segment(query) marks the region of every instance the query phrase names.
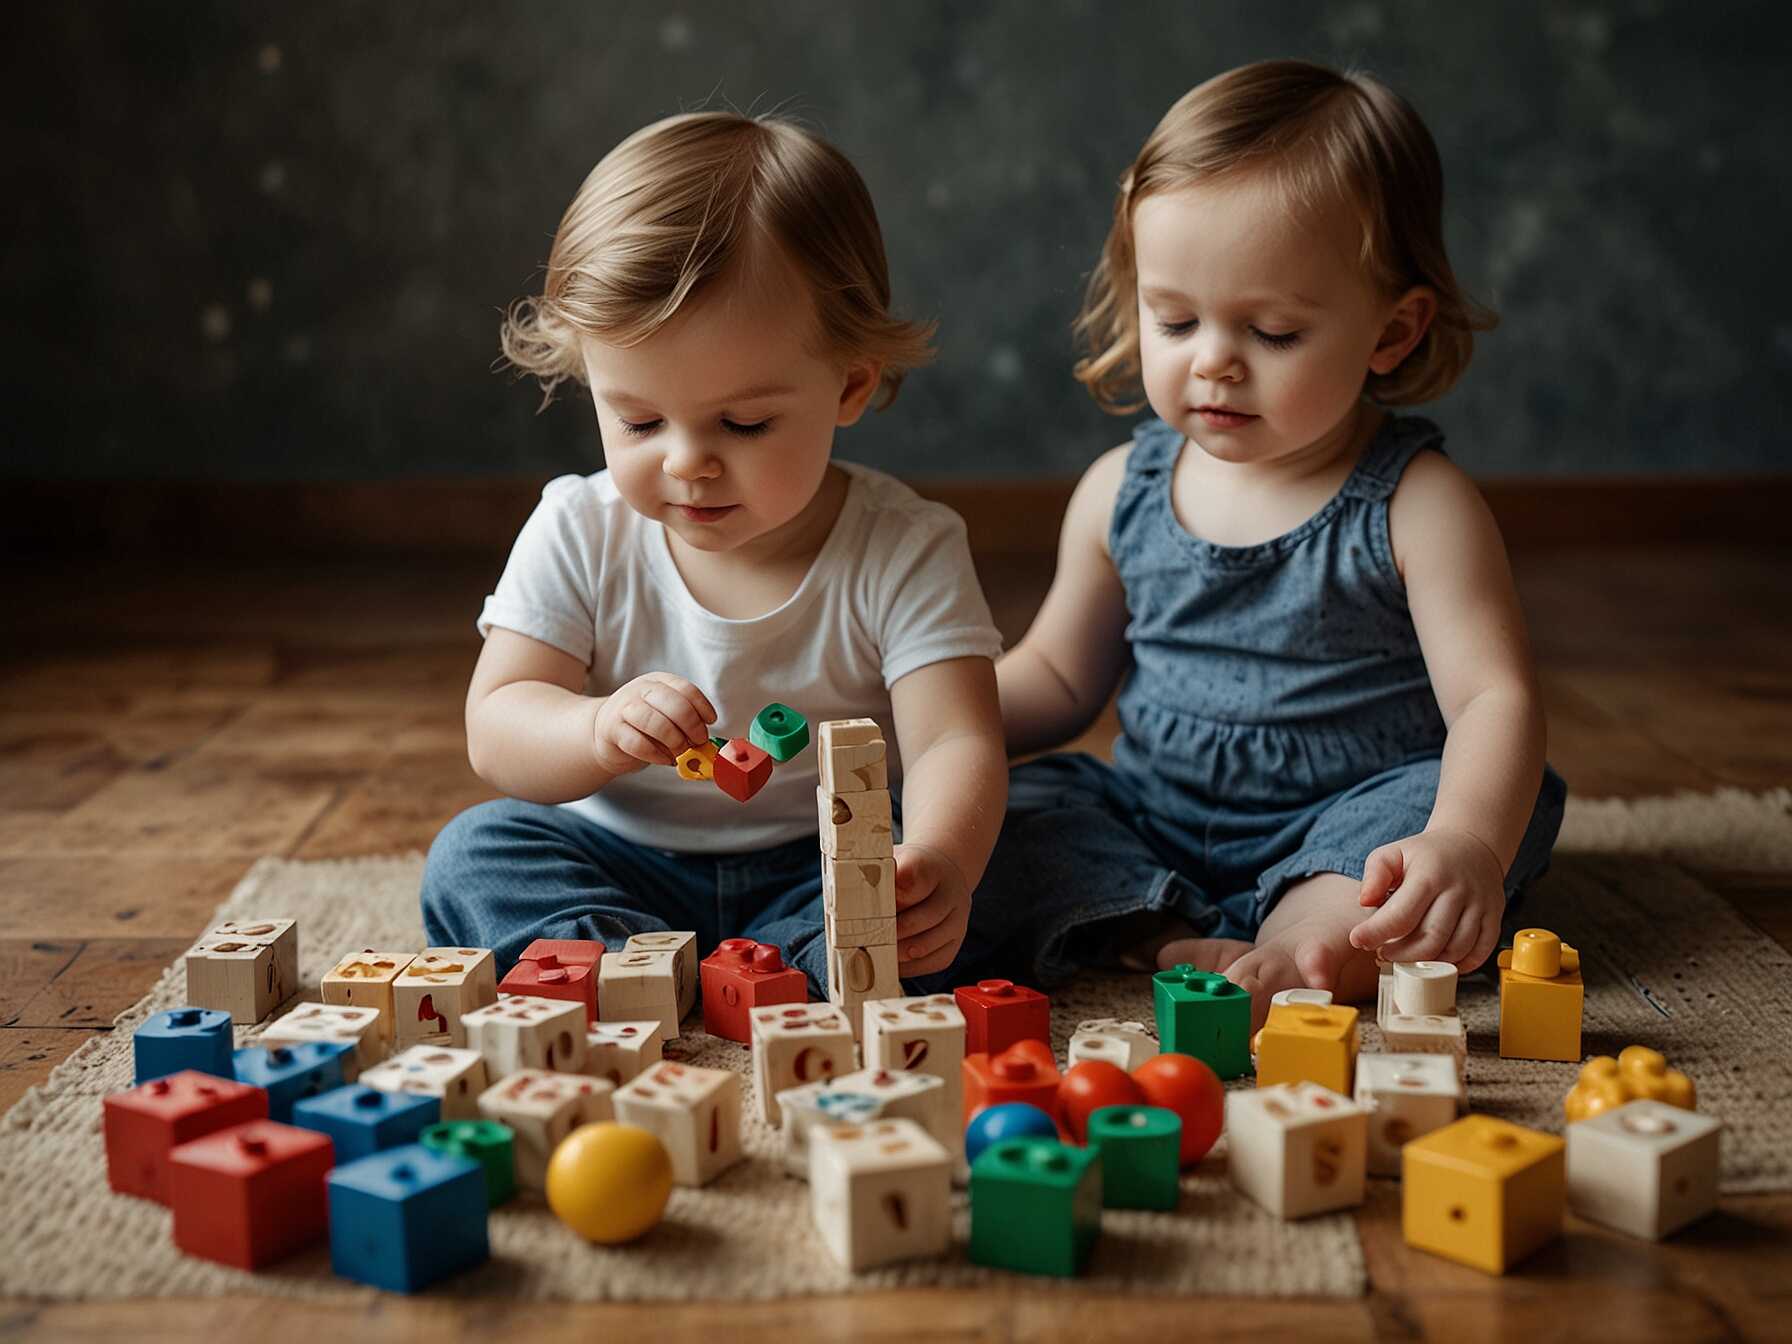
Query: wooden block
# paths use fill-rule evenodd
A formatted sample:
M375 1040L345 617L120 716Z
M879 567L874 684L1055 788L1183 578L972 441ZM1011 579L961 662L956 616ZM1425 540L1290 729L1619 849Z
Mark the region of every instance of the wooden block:
M515 1179L522 1188L544 1192L547 1166L555 1148L579 1125L613 1120L613 1085L606 1080L525 1068L488 1087L476 1100L481 1115L505 1124L514 1132Z
M871 947L830 948L829 960L829 1000L836 1005L849 1010L849 1020L857 1024L860 1008L866 1001L900 996L902 988L898 971L897 953L893 944Z
M595 1077L606 1078L617 1087L637 1076L652 1064L661 1060L664 1038L663 1024L657 1018L626 1022L601 1022L592 1026L586 1033L587 1051L586 1072Z
M1354 1094L1357 1104L1367 1111L1367 1169L1372 1175L1399 1176L1402 1165L1401 1148L1409 1141L1454 1122L1464 1102L1464 1090L1451 1059L1439 1054L1368 1054L1358 1058Z
M966 1050L966 1022L954 996L947 994L878 999L862 1005L863 1053L866 1068L925 1073L942 1080L944 1113L955 1120L961 1115L963 1088L962 1065ZM957 1165L962 1159L962 1128L953 1122L948 1133L937 1135Z
M1276 1217L1294 1219L1362 1204L1365 1194L1366 1112L1348 1098L1308 1081L1227 1093L1226 1100L1226 1132L1228 1139L1230 1176L1234 1186Z
M683 995L679 979L679 951L622 951L605 957L600 965L599 1008L601 1021L633 1021L653 1019L659 1022L665 1039L680 1035L681 1021L680 1005Z
M832 1088L831 1079L782 1090L776 1094L781 1120L782 1155L786 1174L807 1181L809 1174L808 1137L819 1127L866 1124L880 1117L882 1106L877 1098L859 1093L840 1092Z
M361 1070L379 1062L387 1053L387 1041L380 1032L380 1013L375 1007L302 1002L268 1026L254 1043L263 1047L291 1046L313 1041L344 1042L352 1047L340 1060L344 1083L355 1082Z
M872 1097L880 1103L882 1118L900 1117L913 1120L929 1133L949 1155L962 1151L962 1129L959 1112L953 1109L951 1092L942 1078L929 1073L870 1067L835 1077L832 1090Z
M1708 1116L1653 1100L1637 1100L1570 1125L1566 1132L1566 1161L1569 1205L1578 1216L1640 1238L1659 1240L1712 1212L1717 1206L1722 1123Z
M854 1039L848 1019L838 1007L824 1004L783 1004L750 1009L753 1076L762 1116L774 1128L782 1123L776 1095L783 1090L852 1072L856 1064Z
M742 1156L740 1136L741 1106L740 1075L732 1070L719 1070L662 1061L615 1091L613 1100L618 1120L650 1130L663 1141L671 1158L674 1183L688 1186L704 1186Z
M896 941L896 919L894 915L889 916L854 919L836 919L831 912L825 912L825 931L829 945L836 948L867 947L893 945Z
M402 1048L414 1044L445 1044L457 1049L465 1048L466 1034L461 1020L468 1013L497 1001L495 961L490 949L454 948L427 948L398 974L393 986L395 1043Z
M208 933L186 956L187 1004L231 1013L232 1022L257 1023L281 1006L298 988L298 933L295 919L243 919L224 923Z
M433 1045L418 1045L406 1049L396 1056L362 1071L359 1083L386 1091L438 1097L441 1102L441 1119L477 1119L477 1099L489 1084L483 1057L478 1051Z
M325 1003L358 1007L373 1007L379 1014L379 1032L389 1046L395 1039L395 1018L393 1000L393 987L400 972L414 960L415 954L382 952L365 949L343 958L322 980L322 998Z
M1449 1056L1456 1066L1459 1078L1466 1082L1466 1033L1460 1018L1454 1014L1413 1016L1393 1012L1383 1028L1383 1041L1386 1052L1404 1054L1443 1054Z
M820 725L818 744L818 766L822 788L830 793L851 793L888 790L887 749L881 728L872 719L828 721Z
M833 793L817 787L818 826L822 853L831 858L889 859L893 853L892 801L888 789L857 793Z
M699 952L696 933L691 931L657 931L631 935L625 944L624 951L674 952L676 956L676 982L678 989L678 1010L681 1022L695 1006L699 974Z
M823 1242L841 1266L856 1272L905 1259L942 1255L950 1248L950 1154L911 1121L880 1119L864 1126L821 1128L813 1134L810 1145L811 1214Z
M895 918L896 912L894 861L888 857L873 859L835 859L824 856L822 862L824 909L831 917L842 920Z
M1090 1059L1112 1063L1128 1073L1159 1053L1159 1044L1155 1035L1143 1023L1110 1019L1087 1020L1077 1026L1068 1047L1068 1062L1070 1066Z
M468 1012L462 1020L468 1048L476 1050L485 1058L488 1077L495 1082L523 1070L579 1074L585 1072L587 1057L585 1008L582 1003L556 999L500 994L496 1003Z

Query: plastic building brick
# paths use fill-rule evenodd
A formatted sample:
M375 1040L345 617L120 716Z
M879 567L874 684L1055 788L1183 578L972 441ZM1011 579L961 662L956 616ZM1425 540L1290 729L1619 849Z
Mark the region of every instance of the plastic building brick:
M1565 1203L1564 1140L1485 1115L1473 1114L1410 1142L1403 1149L1403 1231L1406 1244L1490 1273L1501 1273L1561 1234Z
M581 1127L559 1146L549 1164L546 1193L550 1208L561 1221L588 1240L601 1244L614 1244L634 1240L659 1222L672 1188L671 1162L663 1144L652 1134L637 1127L615 1123L599 1123Z
M845 793L834 793L818 786L817 801L821 852L833 859L889 858L893 847L892 797L887 789Z
M699 960L696 932L667 930L637 933L630 936L624 944L623 952L671 952L676 954L675 977L678 993L678 1012L681 1022L695 1006L699 982Z
M967 1123L983 1107L1017 1101L1032 1104L1057 1118L1057 1090L1061 1079L1050 1048L1031 1038L1017 1042L995 1057L980 1053L967 1054L962 1066L963 1086L962 1122Z
M1228 1093L1226 1099L1226 1130L1229 1146L1229 1171L1233 1185L1266 1210L1282 1219L1297 1219L1362 1204L1365 1194L1366 1112L1348 1098L1309 1081Z
M818 765L821 787L829 793L856 793L888 789L887 748L880 726L872 719L831 720L820 724L818 732Z
M194 1006L226 1011L235 1022L252 1023L262 1021L298 989L298 937L296 921L289 919L232 920L209 932L185 957L187 1000Z
M1118 1105L1096 1109L1087 1121L1087 1146L1101 1156L1103 1203L1108 1208L1174 1210L1180 1199L1180 1169L1181 1121L1174 1111L1156 1107Z
M233 1038L230 1014L222 1010L184 1007L152 1015L133 1032L134 1080L137 1085L188 1069L223 1078L233 1078Z
M115 1191L167 1204L169 1200L168 1156L175 1147L202 1136L267 1116L268 1095L258 1088L198 1071L188 1070L150 1081L128 1091L103 1098L103 1127L109 1186Z
M1467 1061L1467 1045L1465 1028L1460 1018L1454 1013L1443 1015L1409 1015L1395 1012L1389 1015L1382 1028L1383 1048L1390 1053L1409 1054L1438 1054L1450 1057L1460 1079L1466 1081Z
M775 702L767 705L755 716L749 732L749 740L780 764L790 761L798 755L808 746L810 738L808 722L802 714L787 705Z
M690 748L676 756L674 767L680 778L692 782L713 781L715 762L720 748L713 742L707 742L699 746Z
M1565 1138L1569 1205L1578 1216L1637 1237L1658 1241L1712 1212L1717 1206L1722 1124L1711 1117L1654 1100L1637 1100L1570 1125Z
M624 951L605 957L600 967L599 1012L601 1021L657 1020L665 1040L679 1036L682 1019L681 1004L686 998L680 955L676 950L659 951Z
M489 1086L484 1057L478 1051L424 1045L412 1047L362 1073L359 1082L385 1091L435 1097L440 1103L442 1120L477 1118L477 1097Z
M1076 1027L1068 1047L1068 1064L1072 1066L1081 1062L1095 1060L1108 1062L1130 1072L1159 1052L1159 1044L1153 1032L1140 1022L1111 1019L1086 1020Z
M496 1002L497 994L494 955L489 949L459 948L429 948L418 955L398 974L393 987L395 1045L401 1048L419 1044L465 1047L466 1037L461 1019L469 1012Z
M837 1091L830 1080L787 1089L777 1094L780 1115L783 1164L787 1174L807 1181L809 1172L808 1138L818 1127L864 1126L881 1117L883 1103L877 1097L863 1093Z
M322 1239L329 1224L324 1181L334 1161L331 1139L319 1132L257 1119L195 1139L175 1149L169 1157L173 1242L183 1253L250 1270L278 1261Z
M912 1120L884 1118L865 1125L817 1129L809 1142L812 1217L823 1243L841 1266L855 1272L898 1261L945 1254L951 1239L950 1184L951 1159L946 1149Z
M740 1135L741 1103L740 1075L733 1071L661 1062L615 1091L613 1099L617 1120L649 1130L665 1145L672 1162L675 1183L688 1186L704 1186L742 1156Z
M750 801L770 779L773 771L773 760L764 750L745 739L733 738L719 750L712 763L713 781L723 792L743 803Z
M1250 1070L1249 1043L1252 1013L1249 993L1220 974L1197 971L1192 965L1184 964L1153 975L1153 993L1158 1034L1163 1051L1190 1055L1207 1063L1223 1081L1241 1076Z
M1367 1169L1372 1175L1399 1176L1402 1168L1401 1148L1409 1141L1455 1122L1464 1102L1463 1085L1450 1058L1434 1054L1364 1054L1357 1062L1354 1098L1368 1113Z
M320 1041L291 1046L249 1047L234 1051L233 1066L238 1080L265 1090L268 1095L268 1118L283 1124L290 1123L294 1102L341 1086L344 1082L343 1063L354 1047L344 1042Z
M1578 951L1545 929L1522 929L1515 935L1513 948L1499 952L1500 984L1500 1056L1506 1058L1575 1062L1581 1058L1581 1028L1584 992Z
M587 1031L587 1073L594 1077L606 1079L618 1087L637 1076L653 1063L661 1060L664 1036L662 1024L655 1019L631 1022L600 1022Z
M515 1180L524 1189L544 1191L548 1163L556 1147L574 1130L585 1124L613 1120L613 1086L606 1080L529 1069L509 1075L488 1088L477 1100L481 1115L506 1125L514 1135Z
M486 1178L478 1162L417 1144L385 1151L338 1168L329 1177L331 1271L338 1276L396 1292L410 1293L481 1263L489 1257Z
M500 1002L507 995L541 999L552 999L578 1005L582 1009L586 1026L598 1020L598 969L595 963L575 963L563 961L556 953L548 952L534 958L526 957L518 961L500 981L498 987Z
M966 1052L998 1055L1020 1040L1031 1039L1051 1044L1050 1001L1046 994L1004 979L984 979L974 985L954 988L953 995L966 1022Z
M1618 1057L1596 1056L1583 1064L1577 1081L1564 1100L1565 1119L1571 1124L1620 1107L1633 1100L1647 1099L1688 1110L1696 1109L1696 1087L1686 1074L1668 1067L1665 1057L1649 1047L1634 1044L1621 1051Z
M343 1082L353 1082L362 1068L377 1062L387 1054L387 1042L379 1030L380 1020L377 1008L312 1002L302 1002L266 1027L255 1043L265 1048L297 1046L312 1042L341 1043L351 1048L341 1056Z
M1346 1096L1352 1093L1359 1046L1358 1010L1347 1006L1290 1005L1272 1008L1255 1043L1259 1087L1307 1080Z
M1033 1137L1058 1140L1058 1128L1052 1117L1036 1106L1026 1103L1012 1102L986 1107L980 1110L964 1128L964 1157L972 1164L991 1144L1010 1138Z
M744 1043L752 1041L752 1027L749 1015L754 1009L774 1005L804 1004L808 997L807 977L800 971L785 964L777 945L758 943L748 938L724 939L700 965L704 1029L709 1035Z
M994 1143L979 1156L970 1173L971 1223L969 1258L980 1265L1042 1275L1073 1276L1083 1269L1098 1237L1103 1196L1103 1173L1099 1152L1038 1138L1013 1138Z
M398 976L413 960L415 954L383 952L367 949L343 958L321 981L321 996L324 1002L337 1005L375 1008L380 1014L380 1033L389 1045L395 1038L395 1021L393 999L393 986Z
M1392 963L1392 1011L1410 1015L1444 1015L1456 1012L1458 970L1452 963L1440 961L1414 961Z
M541 1070L564 1073L584 1073L587 1056L585 1005L558 999L501 994L496 1003L467 1013L462 1021L467 1034L467 1048L478 1051L485 1059L488 1080L496 1081L521 1070Z
M856 1051L851 1027L841 1009L825 1004L786 1004L753 1009L750 1013L753 1077L763 1119L774 1128L781 1124L776 1095L783 1090L852 1072L856 1063Z
M322 1133L331 1138L337 1162L346 1162L389 1148L415 1142L420 1134L439 1119L440 1103L435 1097L390 1092L352 1083L294 1103L291 1124Z
M952 1098L941 1079L934 1075L911 1071L894 1071L877 1068L868 1068L834 1078L832 1091L862 1094L874 1098L880 1105L880 1119L904 1118L913 1120L934 1137L947 1152L955 1157L961 1151L962 1121L950 1108Z
M468 1158L478 1163L483 1172L489 1207L497 1207L514 1197L517 1189L515 1166L514 1136L508 1125L492 1120L457 1120L433 1124L422 1131L419 1140L424 1147L436 1152Z

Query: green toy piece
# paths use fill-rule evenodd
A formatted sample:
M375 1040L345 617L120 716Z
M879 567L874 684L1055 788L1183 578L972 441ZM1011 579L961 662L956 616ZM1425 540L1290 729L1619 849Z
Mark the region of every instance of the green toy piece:
M1127 1105L1101 1106L1091 1114L1087 1123L1088 1146L1101 1156L1103 1203L1107 1208L1175 1210L1180 1204L1179 1166L1182 1119L1168 1108Z
M1251 999L1248 992L1220 974L1200 971L1187 963L1153 975L1155 1015L1162 1052L1188 1054L1208 1064L1222 1081L1242 1076L1251 1071L1249 1044L1251 1021Z
M507 1125L491 1120L457 1120L438 1123L423 1130L419 1141L430 1150L472 1158L484 1169L489 1207L498 1207L516 1194L513 1132Z
M782 703L774 702L764 707L755 717L750 728L749 741L764 751L780 764L791 760L805 749L810 739L808 723L801 713Z
M1043 1275L1074 1276L1084 1267L1099 1233L1103 1183L1101 1155L1096 1150L1068 1146L1054 1139L1027 1137L994 1141L971 1168L970 1187L972 1214L969 1256L975 1264Z

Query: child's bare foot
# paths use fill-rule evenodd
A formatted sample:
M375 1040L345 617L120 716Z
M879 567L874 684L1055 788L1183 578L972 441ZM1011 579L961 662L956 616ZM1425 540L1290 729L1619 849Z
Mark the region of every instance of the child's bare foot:
M1253 944L1248 941L1216 938L1187 938L1167 943L1157 952L1157 969L1166 970L1178 965L1189 964L1202 971L1223 973L1243 956L1253 950Z
M1273 994L1285 988L1304 987L1332 990L1343 1003L1359 996L1355 964L1366 956L1350 946L1349 933L1361 919L1358 911L1341 903L1310 908L1297 919L1266 922L1258 943L1224 967L1227 977L1252 993L1253 1031L1263 1024Z

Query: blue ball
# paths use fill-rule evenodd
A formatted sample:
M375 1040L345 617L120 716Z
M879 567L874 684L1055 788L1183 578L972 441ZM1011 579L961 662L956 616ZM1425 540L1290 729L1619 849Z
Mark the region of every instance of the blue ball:
M1058 1138L1057 1126L1046 1112L1028 1103L1012 1102L987 1107L975 1114L966 1127L965 1138L965 1156L967 1163L975 1163L979 1155L990 1145L1001 1140L1025 1137Z

